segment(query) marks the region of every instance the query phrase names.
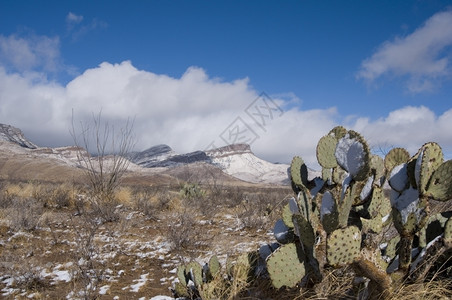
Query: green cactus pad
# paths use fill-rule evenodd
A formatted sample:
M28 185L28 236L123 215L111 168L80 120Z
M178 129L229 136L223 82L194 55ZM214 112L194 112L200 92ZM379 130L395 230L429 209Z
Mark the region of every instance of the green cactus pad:
M450 212L444 212L436 214L429 216L426 226L421 229L419 233L419 247L426 248L427 244L438 236L444 233L444 229L445 225L448 220L452 215L452 211Z
M387 175L389 175L393 168L398 165L405 163L410 159L410 155L408 151L406 149L402 148L394 148L389 151L385 157L384 162L384 166L387 172Z
M281 246L267 258L267 269L273 286L278 289L284 286L289 287L294 287L299 282L300 282L305 275L304 253L293 243Z
M292 220L293 211L291 209L291 204L289 203L285 205L282 212L282 219L284 223L287 227L292 228L294 227Z
M350 130L347 134L338 141L335 153L336 161L337 159L338 164L352 176L354 180L358 181L366 179L370 171L370 153L369 148L366 142L362 136L358 133L354 131Z
M333 180L332 175L333 170L332 169L322 168L322 179L329 185L331 185Z
M405 236L410 236L417 232L424 226L427 221L428 204L427 199L420 197L417 189L410 188L403 191L403 193L398 196L398 198L391 200L393 208L392 213L395 226L399 233Z
M384 182L385 176L385 172L384 159L377 155L371 155L370 163L370 167L373 172L375 175L374 179L374 183L378 186L382 186Z
M311 249L313 248L315 241L315 233L313 228L310 222L303 217L304 216L297 214L299 215L293 215L294 231L297 236L298 236L304 247Z
M366 180L354 182L355 193L354 194L353 205L355 206L363 204L369 201L372 194L374 178L374 175L369 176Z
M355 226L350 226L343 229L338 229L333 232L328 236L327 241L327 259L329 264L335 267L343 266L351 263L359 256L361 243L361 234L359 228Z
M203 281L202 271L202 267L198 262L195 261L189 262L186 267L186 271L190 274L191 278L191 279L197 287L201 285Z
M362 227L362 231L368 233L368 232L377 233L377 234L381 232L383 227L382 217L379 213L377 216L371 219L369 219L359 218L361 219Z
M333 168L337 166L337 162L335 156L335 151L338 140L333 136L329 135L327 135L322 137L319 141L317 145L316 151L317 159L320 165L325 168Z
M365 208L367 211L369 216L372 218L376 217L379 214L383 217L391 213L391 205L387 198L384 195L383 189L379 187L374 187L372 194L371 200L367 204L366 202Z
M347 131L344 127L340 126L336 126L327 134L333 136L338 140L341 139L347 132Z
M338 226L342 228L348 225L349 214L354 202L354 198L359 197L359 194L355 186L355 184L349 185L344 183L342 190L343 190L341 194L341 199L338 204ZM344 191L345 188L345 193Z
M298 195L298 204L299 210L302 216L306 219L310 221L311 220L312 208L312 200L310 194L305 192L306 191L300 191Z
M334 183L337 184L342 184L342 183L347 176L347 172L342 168L339 166L335 168L333 168L332 173L332 178Z
M417 187L421 195L425 192L430 179L432 175L441 164L443 163L444 159L441 147L436 143L425 143L421 148L419 156L417 159L415 169L415 176Z
M444 232L444 239L446 243L447 244L448 244L450 248L452 245L452 217L450 217L446 223L445 225Z
M180 283L186 286L188 282L187 274L186 271L186 267L183 265L179 265L177 269L177 277Z
M390 259L391 259L395 258L398 252L399 244L400 240L400 236L396 235L396 236L389 240L385 249L385 256L386 256Z
M174 291L177 297L184 297L189 298L190 296L189 292L188 291L189 287L179 282L176 282L174 287Z
M209 268L209 271L212 277L214 277L218 275L221 269L221 265L219 261L217 256L215 255L211 257L208 264Z
M294 185L300 190L305 190L308 182L308 174L307 167L301 157L297 156L295 156L292 161L291 163L290 170L291 180Z
M440 165L436 171L432 175L430 180L425 194L429 197L433 198L433 199L442 201L446 201L452 198L452 160L448 160Z

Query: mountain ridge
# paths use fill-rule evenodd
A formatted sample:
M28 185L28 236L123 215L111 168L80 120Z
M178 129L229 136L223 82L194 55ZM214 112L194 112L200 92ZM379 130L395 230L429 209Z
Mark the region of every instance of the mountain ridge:
M271 163L255 156L249 144L233 144L218 148L201 151L195 151L187 153L176 153L170 146L163 144L159 144L142 151L131 152L126 158L131 162L129 169L132 172L147 172L146 169L153 172L160 172L156 169L170 169L175 167L184 166L188 167L203 164L218 168L225 174L246 182L284 185L288 184L287 170L290 166L286 164L277 164ZM19 147L34 157L38 158L49 159L55 163L74 167L78 167L77 148L73 146L54 148L40 147L27 140L21 130L10 125L0 124L0 141L2 140ZM19 149L14 150L11 146L9 152L24 151Z

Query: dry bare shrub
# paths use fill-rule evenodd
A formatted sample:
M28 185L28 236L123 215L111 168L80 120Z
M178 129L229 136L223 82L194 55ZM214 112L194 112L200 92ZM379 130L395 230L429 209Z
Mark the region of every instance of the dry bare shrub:
M16 255L12 255L10 252L6 255L1 255L0 273L4 275L0 275L0 281L7 284L7 288L16 289L22 291L40 291L45 289L49 287L48 281L42 276L40 268L35 266L29 262L27 258Z
M37 201L33 198L14 198L12 205L8 209L8 219L10 227L15 231L19 231L21 230L28 231L32 231L37 228L38 225L43 212L43 208L42 204Z
M96 243L95 238L101 225L96 216L92 213L85 213L76 218L71 217L71 223L75 237L75 246L72 253L72 258L74 265L72 277L74 278L74 292L82 298L85 299L94 299L98 297L98 289L100 282L102 282L104 278L104 268L98 259L100 252L99 245Z
M127 207L131 207L133 203L133 195L131 188L127 187L118 187L118 188L115 192L115 196L119 204L127 206Z
M173 213L169 220L170 220L167 231L166 236L171 245L172 250L181 251L195 249L199 250L208 246L210 238L207 232L201 229L203 225L198 223L195 218L195 214L191 211L187 210L184 210L179 212Z
M196 223L194 218L191 214L185 211L173 214L172 218L174 222L169 224L167 233L167 237L172 246L172 250L180 250L189 248L193 248L196 244L196 237L198 233L195 229L195 225Z
M63 185L58 185L53 191L51 201L54 207L59 208L57 209L68 207L72 207L74 204L74 196L75 198L74 188L72 187L68 184L61 184Z
M120 203L115 193L121 184L123 176L127 171L130 162L127 158L129 153L135 145L134 137L132 133L133 123L128 120L124 127L119 130L119 133L115 132L115 128L102 120L100 112L97 116L93 114L92 120L91 124L80 122L79 132L77 131L73 122L71 132L74 142L77 147L77 156L79 164L83 169L85 178L89 187L89 191L87 199L90 203L92 209L101 217L104 222L113 222L118 220L119 218L116 208Z

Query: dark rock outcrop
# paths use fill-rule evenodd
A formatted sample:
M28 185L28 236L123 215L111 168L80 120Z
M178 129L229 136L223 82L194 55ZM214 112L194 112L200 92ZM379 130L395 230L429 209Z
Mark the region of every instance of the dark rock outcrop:
M35 149L39 147L27 140L21 130L12 126L3 124L0 124L0 140L3 140L15 143L22 147L31 149Z

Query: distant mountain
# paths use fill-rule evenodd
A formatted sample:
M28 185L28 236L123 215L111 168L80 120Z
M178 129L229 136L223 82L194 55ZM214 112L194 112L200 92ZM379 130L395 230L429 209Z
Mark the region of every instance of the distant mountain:
M207 151L207 155L211 158L212 163L220 167L225 173L245 181L257 183L269 183L288 184L287 170L290 166L286 164L275 164L256 157L248 144L235 144Z
M202 162L211 163L210 159L205 152L201 151L197 151L185 154L178 154L173 151L168 145L157 145L141 152L137 152L131 153L128 157L130 161L138 165L146 168L163 167L172 167L180 165L190 164L198 162Z
M157 145L141 152L132 153L129 158L132 162L146 168L182 166L197 163L203 163L210 164L219 168L227 174L244 181L256 183L267 183L288 184L287 170L289 166L284 164L274 164L261 159L255 156L248 144L236 144L206 151L197 151L185 154L177 154L168 145Z
M31 149L35 149L39 147L26 139L22 131L19 129L9 125L4 124L0 124L0 140L8 141L14 143L18 144L19 146Z
M142 173L169 171L177 167L172 175L183 176L193 168L202 177L202 172L206 172L219 178L227 178L218 174L222 173L250 183L289 184L287 174L288 164L275 164L257 157L251 150L250 145L244 144L236 144L206 151L198 151L181 154L177 153L167 145L155 145L143 151L130 153L127 158L131 161L128 171ZM7 153L20 153L36 160L40 159L63 166L72 167L81 167L77 155L81 153L79 148L68 146L70 147L51 148L39 147L27 140L21 130L10 125L0 124L0 146L4 152L5 158L9 157Z

